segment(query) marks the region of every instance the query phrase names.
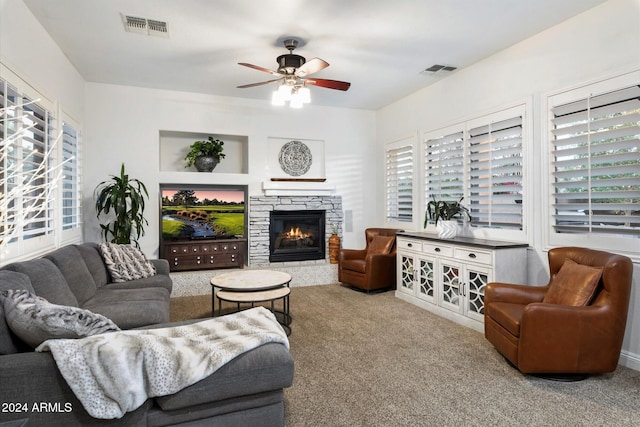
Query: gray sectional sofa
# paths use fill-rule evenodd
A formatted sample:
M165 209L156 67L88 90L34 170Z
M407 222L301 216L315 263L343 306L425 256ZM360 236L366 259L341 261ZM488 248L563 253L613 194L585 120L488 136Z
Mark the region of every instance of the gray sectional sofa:
M51 354L35 352L12 333L6 324L2 304L0 304L0 402L6 406L0 413L0 425L66 426L81 425L118 425L153 426L172 425L241 426L252 425L275 426L284 424L283 389L292 385L294 369L293 359L284 345L275 343L266 344L240 355L207 378L172 395L149 399L139 408L115 420L98 420L88 415L61 375ZM25 289L56 304L80 307L108 317L122 329L167 327L190 323L194 321L169 324L169 304L172 285L166 260L151 260L157 271L156 275L148 278L113 284L96 243L65 246L41 258L10 264L0 268L0 289ZM18 424L19 420L25 420L27 424Z

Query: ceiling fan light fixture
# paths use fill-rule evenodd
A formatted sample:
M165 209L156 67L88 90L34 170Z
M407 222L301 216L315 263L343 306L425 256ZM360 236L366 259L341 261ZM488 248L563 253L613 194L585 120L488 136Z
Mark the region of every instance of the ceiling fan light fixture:
M310 89L305 86L301 86L303 87L299 87L297 91L298 95L304 104L305 103L310 103L311 101Z
M272 95L272 105L277 106L284 106L285 104L285 102L280 93L279 90L275 90Z
M278 89L279 94L282 100L284 101L288 101L291 99L292 93L292 87L286 84L282 84Z

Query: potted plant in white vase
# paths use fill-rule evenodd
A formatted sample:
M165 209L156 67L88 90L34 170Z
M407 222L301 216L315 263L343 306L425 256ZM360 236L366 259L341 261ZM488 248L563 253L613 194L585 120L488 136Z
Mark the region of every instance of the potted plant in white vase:
M450 239L457 235L458 223L454 219L466 216L469 221L473 220L467 207L461 206L462 197L457 201L452 201L436 200L434 196L432 201L428 202L424 222L424 228L426 228L430 220L435 223L439 238Z
M189 167L194 165L199 172L211 172L225 155L223 151L224 142L209 136L206 141L196 141L190 145L190 149L185 158L188 164L184 167Z

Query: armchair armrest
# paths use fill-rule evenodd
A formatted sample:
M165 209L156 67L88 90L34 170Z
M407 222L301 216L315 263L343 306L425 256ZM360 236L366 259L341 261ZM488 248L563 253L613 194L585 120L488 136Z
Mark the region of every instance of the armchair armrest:
M623 337L621 333L617 333L616 318L608 306L589 306L579 307L539 303L533 303L526 307L522 317L519 344L519 357L518 368L525 373L541 373L592 372L596 369L603 373L615 370L618 362Z
M485 306L491 302L505 302L519 304L527 304L541 302L548 290L548 286L530 286L495 282L491 282L486 286L484 296Z
M361 259L365 259L367 252L366 250L362 249L363 250L345 249L341 249L339 253L339 260Z

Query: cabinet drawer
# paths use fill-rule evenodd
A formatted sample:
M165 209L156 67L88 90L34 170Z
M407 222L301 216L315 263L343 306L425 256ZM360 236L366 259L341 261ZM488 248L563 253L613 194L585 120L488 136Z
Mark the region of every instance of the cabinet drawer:
M398 239L397 242L397 247L400 249L407 249L416 251L420 251L421 249L421 244L419 241L415 241L402 239Z
M453 248L450 246L445 246L434 244L422 243L422 252L429 254L433 254L441 256L452 257L453 255Z
M472 249L460 248L454 248L454 258L465 261L471 261L483 264L492 265L492 253L484 251Z

